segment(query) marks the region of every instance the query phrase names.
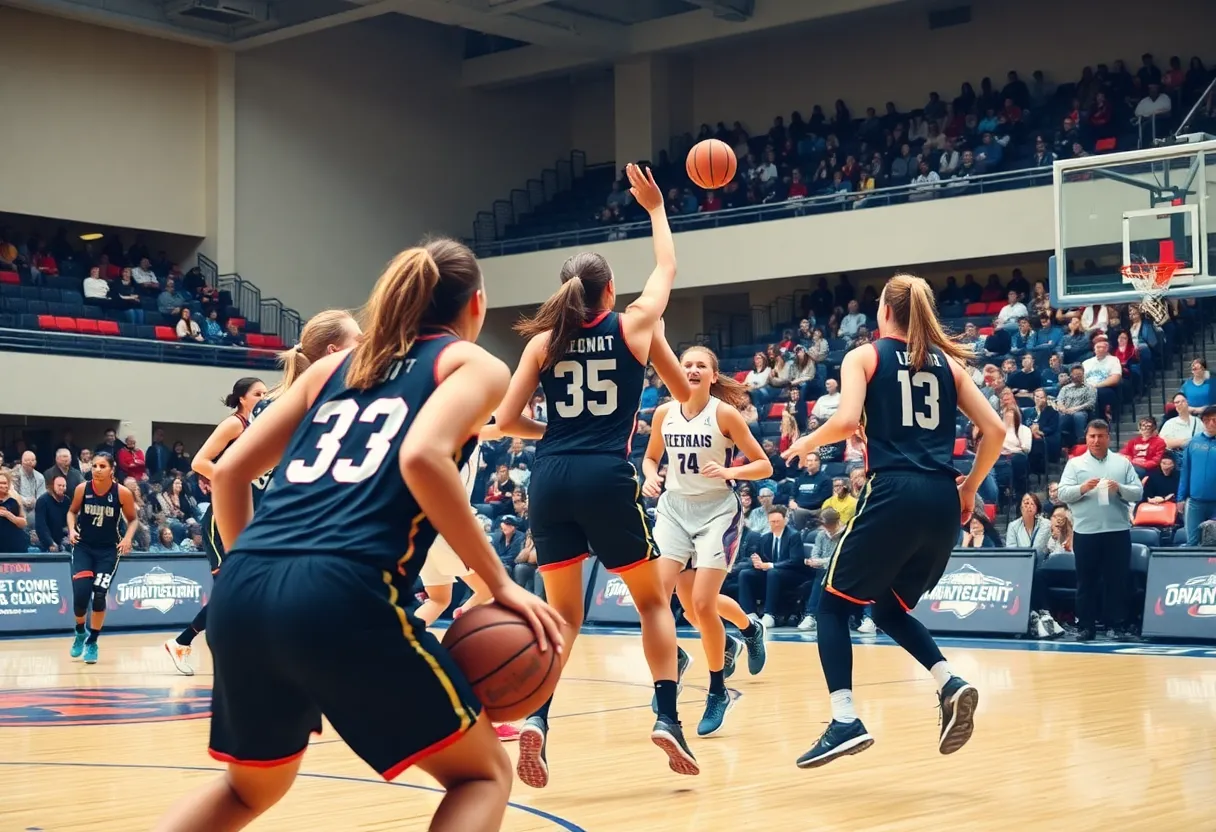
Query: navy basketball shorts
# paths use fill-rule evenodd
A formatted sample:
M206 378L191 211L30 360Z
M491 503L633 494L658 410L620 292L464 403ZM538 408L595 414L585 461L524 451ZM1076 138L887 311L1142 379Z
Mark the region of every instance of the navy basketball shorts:
M311 733L320 733L323 714L354 752L388 781L410 766L456 742L476 723L482 708L466 679L440 644L413 615L404 608L390 574L347 558L325 555L278 556L242 554L225 563L224 580L215 583L208 614L208 642L215 662L209 752L218 761L264 767L290 763L305 753Z
M576 563L593 553L608 571L620 572L654 559L659 555L653 540L650 521L641 503L640 485L634 467L622 457L604 454L564 454L538 458L533 467L529 488L529 523L536 549L538 568L543 572Z
M116 572L119 558L117 547L98 548L84 543L79 543L74 546L71 556L71 566L72 580L91 578L95 587L107 591Z
M205 552L213 575L218 573L226 556L226 551L222 542L211 505L209 505L201 521L202 534Z
M871 604L891 592L906 611L911 611L924 593L936 585L944 572L958 538L961 516L957 487L953 477L945 474L896 471L871 474L859 498L857 511L837 545L824 577L824 589L857 604Z

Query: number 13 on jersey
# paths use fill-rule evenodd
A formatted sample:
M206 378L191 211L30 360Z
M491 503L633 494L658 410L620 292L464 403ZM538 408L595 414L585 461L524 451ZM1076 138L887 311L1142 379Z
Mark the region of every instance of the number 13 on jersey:
M897 376L901 391L902 405L902 426L907 427L915 426L927 430L934 430L940 425L940 389L938 379L933 373L922 371L914 373L906 369L898 371Z

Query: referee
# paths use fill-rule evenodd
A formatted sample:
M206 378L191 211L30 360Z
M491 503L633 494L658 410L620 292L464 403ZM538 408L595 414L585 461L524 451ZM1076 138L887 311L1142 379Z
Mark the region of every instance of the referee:
M1085 434L1087 452L1068 460L1061 477L1058 492L1060 500L1068 505L1073 514L1077 591L1076 595L1077 641L1089 641L1095 638L1096 623L1099 619L1119 637L1126 636L1127 600L1131 551L1130 508L1140 500L1143 490L1139 477L1127 458L1109 450L1110 430L1106 421L1097 419L1088 423Z

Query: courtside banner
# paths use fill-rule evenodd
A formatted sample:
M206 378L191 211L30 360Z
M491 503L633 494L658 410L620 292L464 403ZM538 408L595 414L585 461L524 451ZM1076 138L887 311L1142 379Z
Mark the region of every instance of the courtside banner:
M0 635L17 635L27 632L67 631L72 629L74 620L70 612L71 600L70 564L66 556L53 555L0 556Z
M1142 636L1157 637L1216 640L1216 550L1187 549L1152 549L1148 569L1143 617Z
M630 592L622 579L602 567L596 559L588 558L584 563L584 586L591 588L585 593L586 605L585 620L590 623L613 624L641 624Z
M1025 634L1028 628L1031 590L1035 560L1033 550L1010 549L992 550L959 549L953 552L945 573L935 587L923 595L912 614L932 632L944 633L967 632L978 633Z

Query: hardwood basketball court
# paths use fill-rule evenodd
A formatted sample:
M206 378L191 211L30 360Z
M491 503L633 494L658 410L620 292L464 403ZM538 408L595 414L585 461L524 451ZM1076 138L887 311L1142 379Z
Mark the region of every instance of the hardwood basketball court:
M691 832L740 828L771 830L1025 830L1027 823L1073 831L1211 827L1216 752L1216 649L1112 645L1040 645L1009 641L942 642L952 666L982 691L975 736L967 747L949 758L937 754L936 692L928 674L898 648L871 639L854 650L858 713L877 740L873 749L814 771L798 770L793 761L815 741L830 713L812 636L777 635L764 675L752 679L743 667L727 684L740 695L721 735L703 741L694 736L704 697L705 663L696 639L681 642L696 658L680 701L681 715L704 774L692 779L669 773L664 755L648 742L650 683L638 636L621 632L580 637L554 703L549 752L551 787L538 792L516 782L503 830ZM205 643L196 641L194 678L177 675L162 647L165 632L102 636L100 663L91 667L68 658L69 637L0 641L0 830L62 832L148 829L174 800L222 768L206 754L211 664ZM439 792L423 773L411 770L390 786L378 778L327 727L304 758L300 779L287 798L252 828L267 831L424 830Z

